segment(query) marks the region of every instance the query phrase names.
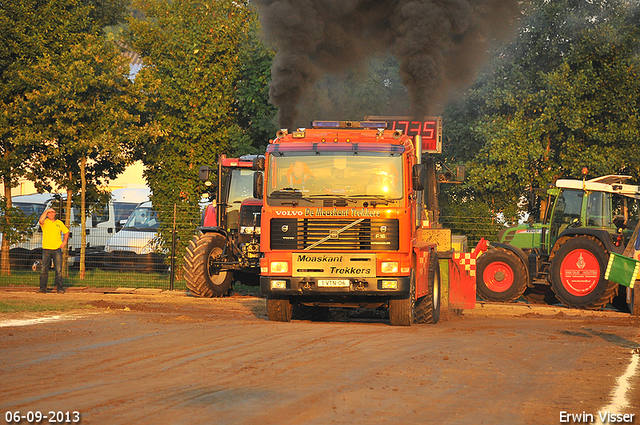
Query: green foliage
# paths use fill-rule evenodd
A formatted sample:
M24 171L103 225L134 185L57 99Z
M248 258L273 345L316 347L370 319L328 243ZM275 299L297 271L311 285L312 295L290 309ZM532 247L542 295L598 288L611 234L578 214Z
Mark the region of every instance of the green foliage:
M84 39L85 35L95 35L100 34L104 25L116 22L124 11L126 0L115 0L105 3L100 0L23 0L3 2L0 8L0 112L0 178L5 187L4 207L6 211L11 211L11 188L16 186L18 180L27 174L42 146L42 139L35 143L31 137L34 133L31 111L25 101L26 94L34 92L41 83L37 68L41 60L56 58ZM2 243L2 274L10 274L7 240ZM19 226L5 220L4 227ZM9 219L12 215L5 215L5 219Z
M237 143L231 156L237 156L245 154L255 154L264 153L269 140L273 138L277 130L276 119L276 108L268 103L269 95L269 82L271 78L271 63L275 53L262 44L258 36L259 28L258 16L251 12L248 16L249 21L247 27L248 33L243 45L240 46L240 77L237 83L236 103L237 121L245 137L242 138L243 144Z
M80 164L83 157L87 163L84 173L91 191L97 194L99 186L104 185L120 173L131 159L133 151L132 145L140 136L137 125L141 120L135 109L139 99L132 83L128 79L128 62L113 43L99 36L87 35L83 41L62 54L42 58L34 68L38 88L26 94L26 101L23 106L29 127L28 135L33 145L39 145L38 154L32 164L32 179L44 190L50 190L53 183L72 192L80 191Z
M474 191L476 198L490 205L493 214L504 213L514 218L522 208L533 211L536 206L527 202L531 189L545 186L559 178L579 177L581 168L588 167L591 177L606 174L627 173L639 178L640 100L638 21L631 3L622 0L585 2L574 0L557 1L532 1L526 11L517 39L507 46L498 50L492 67L469 93L467 101L450 108L445 128L447 156L468 160L467 188Z
M440 202L440 206L441 212L440 221L444 228L450 229L454 235L466 235L470 246L474 245L483 237L493 240L497 240L498 232L505 227L504 217L498 219L492 211L492 204L486 200L479 199L474 191L459 185L441 185Z
M198 166L204 164L215 164L219 154L236 154L266 145L266 140L254 142L249 138L265 133L269 114L262 94L264 89L248 80L254 76L264 79L266 60L270 55L247 38L257 23L247 3L229 0L216 1L192 0L151 0L134 2L133 7L143 14L144 18L131 18L125 40L130 47L141 54L145 65L136 78L136 83L146 95L146 120L157 125L158 131L141 149L140 155L147 168L145 174L153 193L152 200L159 212L162 224L160 231L166 245L171 240L172 206L181 214L187 214L191 221L180 220L188 226L177 228L179 252L184 250L199 223L198 201L205 188L198 178ZM262 56L255 67L243 60L252 48L260 50ZM254 123L250 114L256 111L261 112ZM249 107L256 102L264 104L261 108ZM242 117L244 128L239 124L238 115Z

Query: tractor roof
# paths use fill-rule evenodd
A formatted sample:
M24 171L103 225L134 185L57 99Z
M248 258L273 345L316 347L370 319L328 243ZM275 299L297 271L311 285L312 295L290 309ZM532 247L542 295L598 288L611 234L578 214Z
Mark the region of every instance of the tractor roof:
M617 193L621 195L637 199L640 199L640 186L621 183L627 180L632 176L620 175L607 175L588 180L568 179L558 179L555 184L557 188L577 189L595 192Z

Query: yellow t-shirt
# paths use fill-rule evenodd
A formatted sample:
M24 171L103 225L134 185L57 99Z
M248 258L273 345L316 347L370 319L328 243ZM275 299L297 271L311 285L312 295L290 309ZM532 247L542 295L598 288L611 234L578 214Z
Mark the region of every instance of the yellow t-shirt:
M69 231L62 221L58 220L53 221L48 219L44 219L44 224L41 225L43 234L42 239L42 249L50 249L54 250L60 248L62 241L62 235L68 233Z

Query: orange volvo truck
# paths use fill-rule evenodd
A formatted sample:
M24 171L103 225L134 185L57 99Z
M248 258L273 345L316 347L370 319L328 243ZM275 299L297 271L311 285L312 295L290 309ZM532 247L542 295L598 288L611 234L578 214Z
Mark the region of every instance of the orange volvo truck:
M290 321L294 315L303 318L321 318L332 307L387 308L391 325L409 326L414 323L435 323L439 320L442 292L446 292L448 308L456 309L473 308L475 304L475 258L482 252L482 241L473 253L441 253L440 257L448 258L447 282L441 283L439 252L431 234L432 226L427 203L436 187L434 167L424 163L432 160L428 153L423 154L421 137L411 138L399 130L388 130L385 121L315 121L310 128L290 132L282 129L268 147L263 162L255 167L265 172L254 174L254 197L262 199L260 281L261 290L267 299L268 319L274 321Z

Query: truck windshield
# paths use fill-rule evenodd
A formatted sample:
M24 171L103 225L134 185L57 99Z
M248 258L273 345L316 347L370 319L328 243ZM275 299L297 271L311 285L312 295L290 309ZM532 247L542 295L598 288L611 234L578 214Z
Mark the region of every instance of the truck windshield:
M250 169L233 169L231 175L231 180L229 189L228 202L230 204L241 204L244 200L253 196L253 177L254 171ZM235 209L239 209L239 205L238 207Z
M122 220L127 220L131 214L135 209L138 205L137 203L115 202L113 204L115 218L117 224Z
M284 156L280 153L270 154L269 168L266 193L269 198L303 197L307 198L324 197L370 198L397 200L402 198L404 191L402 169L402 157L400 153L378 152L287 152Z
M158 229L160 222L156 212L150 208L140 207L133 211L125 225L123 230L146 231L155 231Z

